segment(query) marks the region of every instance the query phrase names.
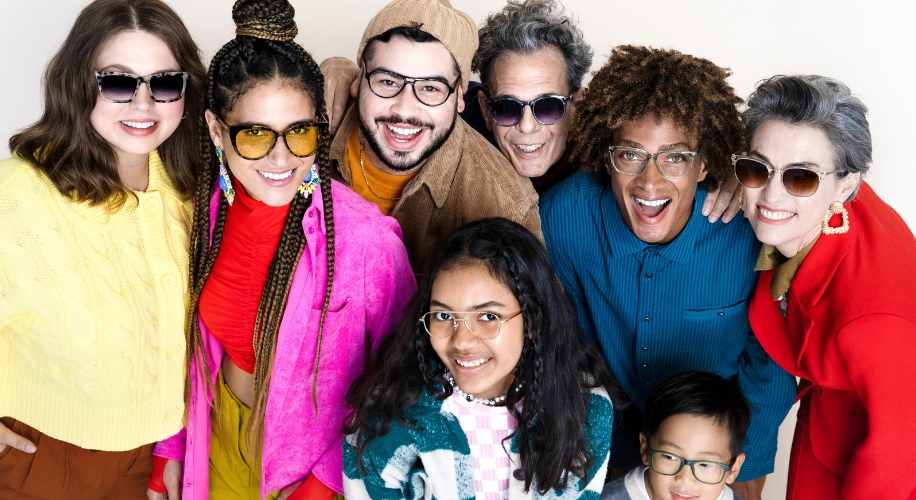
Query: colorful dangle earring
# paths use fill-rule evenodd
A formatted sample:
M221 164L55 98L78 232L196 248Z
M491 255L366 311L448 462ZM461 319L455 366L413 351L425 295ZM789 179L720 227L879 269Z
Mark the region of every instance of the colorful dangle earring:
M314 163L305 179L298 189L299 192L303 197L308 198L315 190L321 182L319 175L319 171L317 163Z
M231 183L231 179L225 164L225 161L223 153L220 148L216 147L215 152L219 162L219 185L230 207L233 204L235 193Z

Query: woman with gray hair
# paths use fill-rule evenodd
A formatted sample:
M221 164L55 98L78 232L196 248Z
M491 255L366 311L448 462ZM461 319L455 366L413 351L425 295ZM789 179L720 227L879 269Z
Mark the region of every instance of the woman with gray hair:
M916 422L910 411L916 396L916 362L916 309L910 296L901 292L916 283L916 239L901 217L862 180L871 160L872 146L865 106L843 83L822 76L777 76L762 82L751 96L743 116L748 152L732 157L736 176L742 185L744 211L763 247L756 266L762 273L749 311L752 328L769 355L789 372L802 379L798 396L801 401L790 463L787 499L855 498L916 499L916 477L910 456L916 447Z

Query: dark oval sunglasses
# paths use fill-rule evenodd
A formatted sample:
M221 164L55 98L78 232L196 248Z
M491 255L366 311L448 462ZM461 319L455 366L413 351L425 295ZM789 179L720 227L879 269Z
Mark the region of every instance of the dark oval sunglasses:
M764 186L776 172L780 173L783 186L789 194L798 197L808 197L813 195L817 190L821 181L828 175L835 174L839 178L843 178L848 172L835 170L830 172L823 172L801 167L792 167L782 170L778 170L761 160L744 156L732 155L732 161L737 180L745 187L756 188Z
M188 72L171 72L159 73L142 77L124 73L112 72L95 72L101 98L109 102L122 103L130 102L135 97L141 83L146 83L150 98L157 103L168 103L182 99L185 91Z
M529 101L524 101L508 96L498 97L484 101L490 112L491 118L497 125L507 127L514 126L520 122L526 106L530 107L535 120L542 125L552 125L559 122L564 118L568 101L572 99L572 95L567 96L557 95L545 95Z

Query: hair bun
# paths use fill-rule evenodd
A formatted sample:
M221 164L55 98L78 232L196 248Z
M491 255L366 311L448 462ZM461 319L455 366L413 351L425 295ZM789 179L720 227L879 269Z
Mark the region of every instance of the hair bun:
M298 33L298 29L294 19L295 10L287 0L237 0L233 7L232 15L237 27L236 32L237 36L247 36L278 41L292 41Z

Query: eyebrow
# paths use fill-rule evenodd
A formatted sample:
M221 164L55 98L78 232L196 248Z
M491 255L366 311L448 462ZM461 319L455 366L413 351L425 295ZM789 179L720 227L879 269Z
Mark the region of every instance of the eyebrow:
M690 146L684 142L679 142L677 143L661 145L658 152L664 152L680 150L689 150ZM645 150L644 146L638 142L626 140L621 140L617 142L619 142L621 146L633 147Z
M111 64L100 69L99 72L108 72L113 71L132 74L132 75L143 76L148 76L146 75L138 75L138 73L126 66L118 64ZM155 71L150 75L154 74L170 72L178 72L182 70L171 68L169 69L164 69Z
M506 306L500 302L494 301L489 301L477 305L471 306L470 311L474 311L488 309L496 307L497 308L505 308ZM430 306L434 306L441 307L448 310L450 309L450 306L435 300L430 301Z
M368 74L376 71L380 71L394 75L406 78L416 79L423 80L437 80L446 83L451 86L451 81L446 77L441 75L431 76L422 76L416 77L412 76L404 75L398 72L388 69L384 67L380 66L370 71L367 69L366 73Z
M267 128L273 130L273 128L265 124L254 122L244 122L240 123L231 125L227 123L230 127L236 127L240 126L245 127L258 127ZM281 129L276 132L281 132L286 130L295 125L307 123L316 123L316 121L307 119L303 119L299 120L293 121Z
M717 461L721 462L724 457L720 453L713 451L701 451L696 455L710 457L719 459ZM678 446L675 443L668 441L663 440L658 443L661 445L667 447L675 448L674 451L683 452L683 449ZM691 460L690 458L686 460Z
M818 170L821 168L819 165L813 162L802 161L786 164L785 168L797 167ZM772 167L773 162L760 152L753 150L748 153L749 155L757 157L767 163Z

